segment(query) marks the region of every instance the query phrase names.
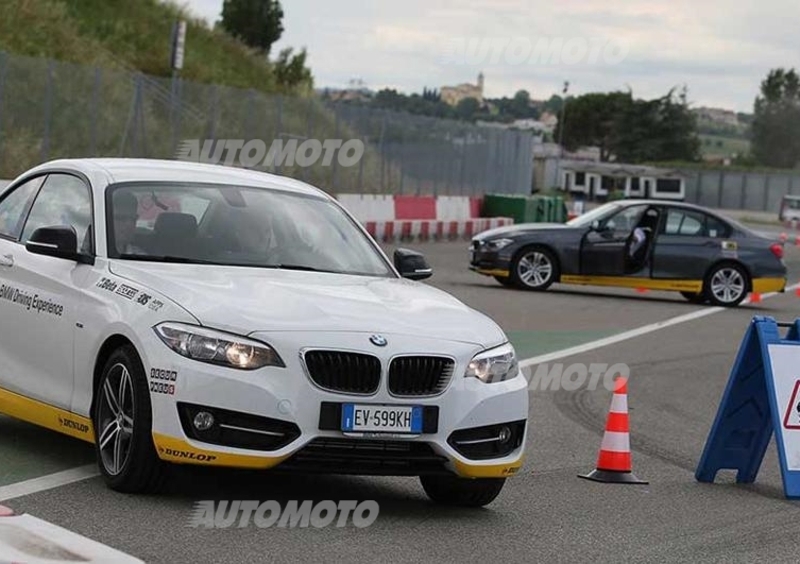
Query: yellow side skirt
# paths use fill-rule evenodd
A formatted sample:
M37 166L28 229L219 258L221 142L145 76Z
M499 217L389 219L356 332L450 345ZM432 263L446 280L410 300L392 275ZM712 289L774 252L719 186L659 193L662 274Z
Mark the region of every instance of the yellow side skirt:
M475 273L476 272L480 274L489 276L508 277L510 276L510 271L501 269L475 269Z
M564 284L571 284L636 288L641 288L653 290L674 291L699 292L702 290L703 281L698 280L683 280L673 279L669 280L615 276L562 275L560 282Z
M0 412L14 418L64 434L94 444L94 429L90 419L50 405L20 395L0 388Z

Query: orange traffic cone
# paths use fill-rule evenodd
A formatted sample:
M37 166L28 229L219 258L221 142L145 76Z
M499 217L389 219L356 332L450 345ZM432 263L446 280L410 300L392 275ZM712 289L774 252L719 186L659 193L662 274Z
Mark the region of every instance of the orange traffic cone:
M750 299L749 298L749 303L761 303L762 299L760 293L758 293L754 292L753 294L752 292Z
M579 475L579 477L598 482L634 484L648 484L648 482L637 478L632 472L632 465L629 432L629 419L627 401L627 379L619 376L615 382L615 388L597 461L595 470L585 475Z
M795 295L799 297L800 297L800 287L799 287L795 289Z

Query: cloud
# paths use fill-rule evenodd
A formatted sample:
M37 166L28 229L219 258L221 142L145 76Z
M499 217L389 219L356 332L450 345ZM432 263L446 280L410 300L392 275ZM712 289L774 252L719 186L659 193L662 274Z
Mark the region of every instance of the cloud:
M569 79L572 92L606 91L629 87L644 96L659 96L673 86L687 84L691 99L701 105L721 106L750 112L761 81L771 67L791 66L796 59L796 27L800 17L800 4L793 0L771 0L760 4L747 0L657 0L632 2L628 0L563 0L546 4L529 0L405 0L401 2L365 2L361 0L295 0L283 3L285 33L274 49L307 46L309 61L318 86L344 86L350 78L360 77L373 89L393 86L404 92L474 81L479 71L485 71L488 96L512 96L517 89L528 89L534 97L547 98ZM573 64L508 64L508 57L458 65L447 63L454 41L462 39L511 40L523 38L531 41L582 38L593 41L625 43L628 50L624 60L614 65L590 64L584 61ZM218 18L223 0L186 0L190 8L212 21Z

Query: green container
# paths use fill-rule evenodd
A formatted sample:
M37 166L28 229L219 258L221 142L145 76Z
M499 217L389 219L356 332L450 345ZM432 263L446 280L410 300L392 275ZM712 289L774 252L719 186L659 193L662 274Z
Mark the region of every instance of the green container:
M483 217L511 217L516 224L523 223L565 223L567 216L566 209L562 196L538 196L501 195L493 194L484 196L482 212Z

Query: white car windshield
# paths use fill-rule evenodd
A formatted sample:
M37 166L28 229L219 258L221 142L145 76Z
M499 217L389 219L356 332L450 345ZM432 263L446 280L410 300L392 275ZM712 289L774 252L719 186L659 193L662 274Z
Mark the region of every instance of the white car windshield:
M106 193L108 257L132 260L291 269L374 276L395 276L389 265L355 223L333 203L319 197L277 190L226 185L194 184L137 183L111 186Z

